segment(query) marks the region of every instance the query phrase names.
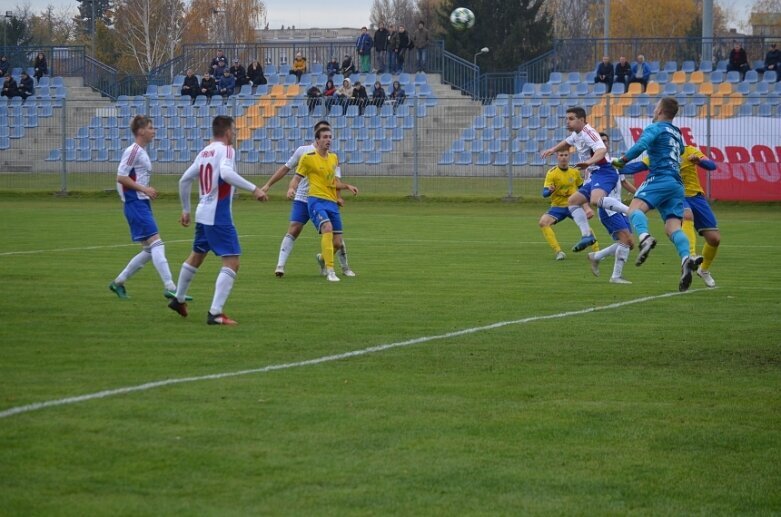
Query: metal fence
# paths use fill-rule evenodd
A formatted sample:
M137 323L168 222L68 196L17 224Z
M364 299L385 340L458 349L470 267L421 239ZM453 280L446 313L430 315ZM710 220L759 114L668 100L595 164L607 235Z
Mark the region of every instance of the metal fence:
M11 70L17 69L26 70L32 69L38 52L43 52L47 60L48 76L81 76L84 72L85 46L3 46L0 55L6 55Z
M113 190L117 165L123 149L132 143L128 122L135 113L152 115L158 135L148 149L153 161L154 183L164 192L176 193L176 181L209 138L211 118L219 113L236 117L239 130L236 145L239 171L260 183L284 163L296 147L312 141L312 125L321 118L329 119L335 129L334 151L339 155L344 176L351 178L368 195L392 197L419 196L434 198L538 199L544 173L555 164L554 158L540 159L540 152L556 144L568 134L565 125L566 107L577 104L586 107L591 125L611 137L610 151L615 155L623 153L649 122L654 99L616 95L562 99L548 97L508 96L475 100L461 95L439 99L409 97L404 104L394 107L367 106L361 115L359 106L331 106L326 115L324 106L315 106L310 114L306 99L286 99L277 111L248 106L233 96L226 103L217 98L196 110L188 101L153 105L148 99L138 98L127 108L112 104L106 107L66 99L54 106L35 105L29 101L18 108L0 104L0 113L8 113L9 136L0 136L0 191L96 192ZM781 109L778 95L740 101L734 97L705 96L685 103L677 120L687 139L735 171L720 169L716 178L720 182L754 174L781 198L781 146ZM768 167L749 170L737 165L767 163ZM709 193L724 200L723 192L709 183ZM277 195L284 195L284 188L278 187Z

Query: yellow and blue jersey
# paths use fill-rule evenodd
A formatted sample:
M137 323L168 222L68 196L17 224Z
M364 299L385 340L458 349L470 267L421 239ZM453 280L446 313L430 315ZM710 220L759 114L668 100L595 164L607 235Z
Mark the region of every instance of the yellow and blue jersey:
M543 187L551 191L551 207L568 207L568 198L577 191L579 187L584 183L579 169L573 167L563 170L556 166L547 171Z
M337 203L336 173L338 166L338 158L336 154L329 152L326 157L322 157L316 152L312 152L303 156L300 161L296 173L300 176L309 179L309 196L332 201Z
M704 190L701 184L697 170L697 165L688 160L691 156L695 156L702 160L707 158L700 150L693 146L687 145L684 149L681 162L680 173L683 181L685 192L685 197L692 197L698 194L704 194Z

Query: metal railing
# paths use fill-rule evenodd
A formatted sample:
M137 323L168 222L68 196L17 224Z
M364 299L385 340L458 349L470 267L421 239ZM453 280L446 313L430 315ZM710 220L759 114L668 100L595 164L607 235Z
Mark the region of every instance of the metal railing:
M39 52L43 52L47 60L48 76L80 76L84 73L85 47L81 45L69 46L63 45L61 46L0 46L0 54L6 56L11 68L21 68L25 70L33 67L36 56Z

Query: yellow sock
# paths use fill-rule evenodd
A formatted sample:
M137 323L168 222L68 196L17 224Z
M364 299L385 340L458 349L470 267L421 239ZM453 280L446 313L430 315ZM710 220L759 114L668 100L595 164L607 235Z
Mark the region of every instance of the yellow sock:
M599 251L600 249L598 242L598 241L595 240L594 244L591 247L592 251L595 252ZM596 239L593 229L590 228L591 234Z
M325 263L327 269L333 270L334 264L334 257L333 234L332 232L328 232L321 235L321 246L323 259Z
M560 245L551 226L544 226L540 228L545 239L549 245L552 249L555 254L561 251Z
M704 270L709 270L712 263L717 253L718 247L712 246L706 242L703 248L703 261L700 267Z
M696 233L693 221L688 220L684 220L682 224L682 230L689 241L689 245L690 255L696 255Z

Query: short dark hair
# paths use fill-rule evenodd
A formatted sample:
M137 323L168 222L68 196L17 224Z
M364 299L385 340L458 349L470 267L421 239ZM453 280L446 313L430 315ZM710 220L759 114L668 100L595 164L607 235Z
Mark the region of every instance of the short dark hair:
M330 128L331 126L330 122L324 119L319 121L314 125L314 130L316 131L322 127L326 127Z
M679 108L679 103L675 98L671 97L663 97L660 101L661 110L664 115L671 120L677 115Z
M321 133L322 134L326 132L331 132L331 130L330 126L326 127L322 127L316 130L315 137L318 141L321 137Z
M131 121L130 128L133 135L136 135L139 130L147 127L153 123L152 119L150 117L143 115L135 115Z
M223 137L229 129L231 129L234 123L233 117L221 115L217 115L213 120L212 125L212 132L214 137Z
M577 117L575 118L580 118L586 120L586 114L585 110L581 107L571 107L566 110L566 113L572 113Z
M599 136L601 137L608 138L606 139L610 140L610 138L608 134L604 132L599 132Z

